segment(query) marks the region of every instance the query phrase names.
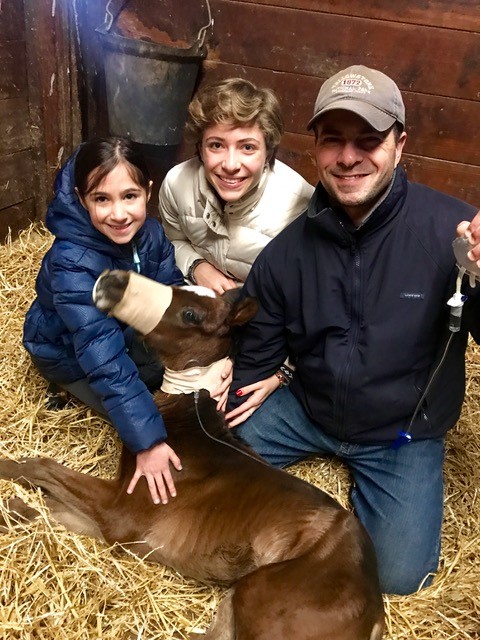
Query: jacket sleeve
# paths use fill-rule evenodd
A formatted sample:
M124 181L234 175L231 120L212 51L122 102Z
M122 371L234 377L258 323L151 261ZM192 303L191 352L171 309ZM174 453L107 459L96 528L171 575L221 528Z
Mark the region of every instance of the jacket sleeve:
M56 310L72 335L76 358L94 392L97 394L124 444L134 453L147 449L165 440L167 436L163 420L145 384L140 380L136 365L127 354L123 332L118 321L107 316L95 307L92 300L92 292L96 275L87 271L80 265L67 260L63 257L61 265L57 263L52 265L52 287L54 291L54 303Z
M288 352L285 328L284 305L280 282L273 272L268 261L268 252L264 250L254 264L242 290L242 296L254 297L258 303L258 310L254 318L243 328L239 352L235 357L233 377L229 395L228 409L232 409L242 403L246 398L239 399L235 394L235 390L271 376L287 358Z
M165 232L167 236L175 248L175 259L178 266L182 273L186 276L191 265L196 259L202 259L202 256L193 248L190 240L185 233L182 223L182 213L175 197L174 192L174 187L167 174L162 184L159 194L159 210ZM193 188L193 184L189 187L185 186L184 188Z

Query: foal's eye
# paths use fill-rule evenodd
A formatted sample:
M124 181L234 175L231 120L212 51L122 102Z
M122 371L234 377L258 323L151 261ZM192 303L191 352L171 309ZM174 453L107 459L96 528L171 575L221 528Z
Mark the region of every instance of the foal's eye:
M199 316L197 315L193 309L188 309L188 308L183 311L182 316L184 321L189 324L200 324L201 320Z

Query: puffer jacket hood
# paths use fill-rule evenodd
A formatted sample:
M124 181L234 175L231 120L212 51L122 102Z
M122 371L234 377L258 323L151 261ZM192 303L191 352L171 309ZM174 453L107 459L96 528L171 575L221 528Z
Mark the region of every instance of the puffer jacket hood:
M46 217L46 226L53 235L59 239L71 240L73 238L81 238L85 245L94 248L106 238L91 225L89 213L81 204L75 190L75 181L74 174L76 157L80 148L80 146L57 174L54 184L54 198L48 206Z

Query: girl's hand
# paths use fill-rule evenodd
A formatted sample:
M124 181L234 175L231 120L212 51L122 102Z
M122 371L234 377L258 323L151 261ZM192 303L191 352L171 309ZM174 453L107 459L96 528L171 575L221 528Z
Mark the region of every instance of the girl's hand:
M267 378L237 390L237 396L244 396L251 394L249 398L240 406L226 414L225 418L230 429L242 423L250 417L254 412L280 385L280 381L275 374Z
M198 285L207 287L213 290L218 294L223 294L226 290L237 288L238 284L235 280L226 276L213 265L207 261L198 263L193 272L193 276Z
M216 407L217 411L225 411L229 390L233 377L233 361L229 358L226 362L225 367L221 375L222 381L218 388L217 388L211 392L211 398L218 398Z
M136 456L136 470L127 489L128 495L133 492L138 481L143 476L145 476L152 499L155 504L168 504L168 492L173 498L177 495L170 468L170 463L172 463L176 470L180 471L182 468L180 460L171 447L164 442L147 450L139 452Z

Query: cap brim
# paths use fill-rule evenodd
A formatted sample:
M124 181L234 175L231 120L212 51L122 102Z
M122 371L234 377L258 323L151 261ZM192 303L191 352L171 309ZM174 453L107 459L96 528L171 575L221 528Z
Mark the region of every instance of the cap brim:
M368 122L376 131L385 131L391 127L396 122L396 118L390 115L370 104L357 100L349 98L345 98L333 102L314 115L307 125L307 130L310 130L315 122L325 113L334 110L344 110L352 112L358 115Z

